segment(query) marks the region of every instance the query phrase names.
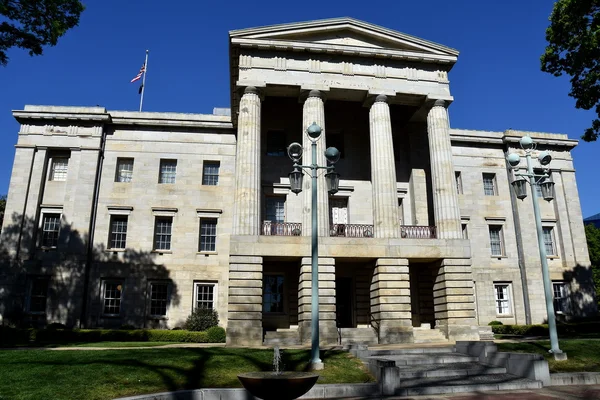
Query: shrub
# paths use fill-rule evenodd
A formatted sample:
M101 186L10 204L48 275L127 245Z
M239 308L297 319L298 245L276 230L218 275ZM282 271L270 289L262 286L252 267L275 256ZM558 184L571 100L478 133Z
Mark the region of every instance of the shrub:
M61 323L50 323L52 324L48 324L46 327L47 330L67 329L66 325L65 325Z
M495 320L488 323L490 324L487 325L491 326L502 325L504 324L500 321Z
M207 338L207 332L197 332L182 330L172 331L174 330L148 330L148 340L151 341L174 342L201 343L205 343L209 342Z
M123 330L135 330L136 328L135 326L128 324L124 324L118 329Z
M185 322L184 329L191 331L205 331L210 328L218 325L218 314L216 310L207 308L196 308L192 313Z
M226 334L225 330L221 327L217 326L214 326L206 330L207 338L209 343L224 343L226 339Z

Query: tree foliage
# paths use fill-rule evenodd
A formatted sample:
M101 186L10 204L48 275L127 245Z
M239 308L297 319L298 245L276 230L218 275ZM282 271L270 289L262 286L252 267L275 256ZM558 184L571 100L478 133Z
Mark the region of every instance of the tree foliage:
M551 23L546 32L547 47L541 58L541 70L559 77L564 73L570 76L571 88L569 95L576 100L576 108L588 110L594 108L599 118L593 119L592 126L586 129L582 137L586 141L594 141L598 138L600 131L600 0L558 0L555 4L550 19Z
M6 204L6 195L2 195L1 197L0 195L0 231L2 226L5 212Z
M7 50L13 47L17 47L28 50L30 55L42 55L44 46L53 46L57 44L58 39L70 29L78 25L81 13L85 8L79 0L0 0L0 26L0 65L7 65L8 61Z
M593 224L588 224L585 226L585 230L592 269L593 277L594 280L598 304L600 307L600 228L595 227Z

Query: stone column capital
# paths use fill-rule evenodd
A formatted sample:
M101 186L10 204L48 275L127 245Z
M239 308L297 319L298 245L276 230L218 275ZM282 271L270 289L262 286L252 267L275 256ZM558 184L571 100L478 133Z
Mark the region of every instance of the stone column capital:
M438 99L434 101L433 106L434 107L441 107L446 108L448 107L450 103L447 101L442 99Z
M375 99L374 104L379 102L388 103L388 97L384 94L380 94L375 97Z
M318 98L322 100L324 103L327 99L327 96L325 91L316 89L303 89L300 94L299 99L301 103L305 103L307 99L312 98Z

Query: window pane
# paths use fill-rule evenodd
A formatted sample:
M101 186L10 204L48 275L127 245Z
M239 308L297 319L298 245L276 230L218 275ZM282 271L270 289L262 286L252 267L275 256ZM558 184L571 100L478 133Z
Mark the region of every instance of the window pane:
M263 312L283 312L283 289L284 277L277 275L265 275L263 281Z
M168 184L175 183L176 178L177 160L160 160L160 168L159 183Z
M58 243L59 234L60 226L60 214L44 214L42 226L42 239L41 243L42 247L56 247Z
M495 180L495 174L483 174L483 178L484 194L487 196L492 196L496 195Z
M122 290L122 284L117 282L105 282L104 291L104 314L115 315L120 314L120 310Z
M491 256L502 256L503 254L502 238L501 231L501 227L497 226L490 226L489 231L491 251Z
M267 198L266 205L266 220L274 222L278 222L281 223L285 222L285 199L279 198L269 197L271 198Z
M168 291L168 283L152 283L151 286L150 314L154 316L166 316L167 311Z
M498 284L494 286L495 290L495 294L496 308L497 314L505 315L510 313L509 284Z
M567 314L569 311L569 300L567 292L567 284L563 282L553 282L553 286L554 308L556 313L563 313Z
M48 279L44 279L36 278L31 281L31 287L29 309L30 312L34 312L41 313L46 311L47 296L48 288Z
M55 157L52 159L50 180L55 181L66 181L68 166L68 158L64 157Z
M155 221L155 241L154 250L170 250L171 244L172 217L157 217Z
M211 162L205 161L203 164L203 180L202 185L217 185L218 183L220 164L219 162Z
M551 227L543 227L543 237L545 250L547 255L551 255L549 256L555 255L555 248L553 240L553 228Z
M134 161L130 158L118 158L117 163L116 182L131 182L132 178Z
M207 308L214 309L214 290L215 284L196 284L196 308Z
M217 219L210 219L202 218L200 221L200 247L199 251L203 252L208 251L216 251L216 237Z
M127 225L128 221L128 216L111 216L110 236L109 243L109 248L114 249L122 249L126 248Z
M266 145L267 149L267 156L285 156L286 152L286 136L284 131L267 131L267 141Z
M455 173L455 179L457 194L461 194L463 193L462 184L461 172L457 171Z

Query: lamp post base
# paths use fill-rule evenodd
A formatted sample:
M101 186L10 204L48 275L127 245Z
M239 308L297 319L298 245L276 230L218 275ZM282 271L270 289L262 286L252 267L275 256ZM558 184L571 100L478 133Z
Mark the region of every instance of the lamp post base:
M309 370L312 371L324 370L324 363L322 362L313 362L311 361L309 366Z
M567 353L561 351L559 352L554 352L552 353L555 360L558 361L566 361L567 359Z

